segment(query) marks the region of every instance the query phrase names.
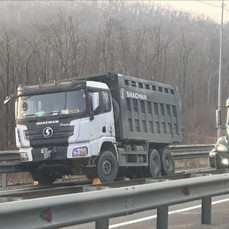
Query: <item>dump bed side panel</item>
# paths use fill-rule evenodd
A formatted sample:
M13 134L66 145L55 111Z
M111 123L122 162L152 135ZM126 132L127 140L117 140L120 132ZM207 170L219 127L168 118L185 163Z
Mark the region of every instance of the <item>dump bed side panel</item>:
M181 105L179 90L177 88L170 85L163 84L152 81L143 80L138 78L117 74L109 74L101 76L97 76L92 80L100 80L108 85L111 90L112 96L118 103L120 107L120 115L118 120L116 123L116 136L118 140L125 140L129 141L138 140L144 140L153 143L165 143L169 144L182 141L182 128Z

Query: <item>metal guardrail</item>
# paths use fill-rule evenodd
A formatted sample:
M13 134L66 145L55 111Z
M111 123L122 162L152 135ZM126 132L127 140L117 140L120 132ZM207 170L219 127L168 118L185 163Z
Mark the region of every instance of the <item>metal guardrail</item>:
M214 144L199 144L197 145L174 145L169 147L173 154L175 158L176 159L180 158L184 158L199 157L206 156L206 154L210 152L210 151L214 146ZM10 150L12 151L0 151L0 162L7 161L18 161L19 163L19 151L15 150ZM0 165L0 173L2 172L1 163ZM8 170L10 171L8 172L14 172L13 168L12 171Z
M0 151L0 162L5 161L19 161L20 157L19 156L19 151L17 150L10 150L8 151Z
M210 148L213 148L214 146L214 144L196 144L192 145L172 145L168 148L173 149L177 152L184 151L182 150L189 151L205 150L206 150Z
M2 174L2 187L5 188L7 187L7 174L10 171L14 170L14 167L18 165L19 159L19 155L18 151L14 150L9 150L11 151L0 151L0 167L1 167L0 171ZM12 161L16 161L18 163L12 163ZM10 165L7 163L11 162L11 164Z
M5 203L0 203L0 223L1 227L14 229L35 228L57 228L96 221L96 229L109 229L109 218L117 217L152 209L157 209L157 229L168 229L168 207L171 205L202 199L202 224L211 224L211 209L212 196L222 195L229 193L229 174L223 174L221 175L215 175L193 178L148 184L97 191L75 194L71 194L59 196L27 200L22 200Z
M5 188L7 187L7 173L24 172L29 171L29 165L20 163L19 160L19 151L15 150L10 150L12 151L0 151L0 173L2 173L2 187ZM173 154L174 159L177 160L183 159L200 158L208 157L208 155L210 151L213 147L215 145L211 144L200 144L198 145L182 145L170 146L170 148Z
M203 158L208 157L210 151L214 148L214 144L199 144L197 145L181 145L171 146L169 147L172 153L175 160L184 159L199 158Z

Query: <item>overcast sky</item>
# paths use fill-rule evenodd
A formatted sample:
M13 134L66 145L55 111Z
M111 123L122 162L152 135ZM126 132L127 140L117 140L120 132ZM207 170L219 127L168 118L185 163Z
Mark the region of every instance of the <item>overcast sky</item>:
M220 23L221 21L221 11L222 1L220 0L216 1L212 0L208 1L196 0L188 1L184 0L176 1L171 0L165 1L157 0L156 3L165 5L173 7L177 9L182 10L189 12L190 12L195 15L200 14L200 15L204 15L214 20L215 22ZM229 0L224 0L225 7L224 14L224 20L225 22L229 22Z

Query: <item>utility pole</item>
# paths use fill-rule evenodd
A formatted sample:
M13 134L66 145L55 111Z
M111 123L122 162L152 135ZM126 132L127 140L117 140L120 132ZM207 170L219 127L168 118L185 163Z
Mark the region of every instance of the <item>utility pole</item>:
M218 110L216 112L216 118L217 134L218 139L221 135L221 123L222 125L221 116L221 109L222 105L221 101L222 95L222 49L223 31L223 23L224 5L224 0L222 0L222 9L221 18L220 35L220 39L219 56L219 74L218 91Z

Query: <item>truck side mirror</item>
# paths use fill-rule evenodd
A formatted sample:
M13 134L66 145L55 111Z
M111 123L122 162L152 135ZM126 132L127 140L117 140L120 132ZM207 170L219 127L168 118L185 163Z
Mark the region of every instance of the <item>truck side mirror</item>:
M217 110L216 111L216 125L217 127L221 125L221 111Z
M90 121L94 120L94 113L92 112L90 112Z
M226 106L228 109L229 105L229 99L227 99L226 102Z
M4 101L4 105L8 104L11 100L13 98L11 96L7 96Z

